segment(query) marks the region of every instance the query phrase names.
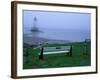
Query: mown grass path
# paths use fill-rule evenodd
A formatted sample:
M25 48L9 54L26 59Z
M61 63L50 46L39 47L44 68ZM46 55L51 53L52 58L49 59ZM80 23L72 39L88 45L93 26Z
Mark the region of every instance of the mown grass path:
M73 47L72 52L72 56L68 56L65 52L65 54L52 54L44 55L44 59L43 60L39 60L38 55L38 54L40 51L40 50L38 47L37 49L27 48L27 52L28 54L25 59L24 61L25 61L23 65L23 69L27 69L42 68L51 68L64 67L68 67L83 66L87 66L91 65L91 57L89 56L91 56L90 52L91 54L90 50L91 52L90 47L90 43L86 43L88 44L86 45L85 46L83 42L79 43L70 43L62 44L56 45L58 44L48 45L44 45L47 46L51 47L50 46L52 47L55 46L55 47L60 46L68 46L72 45ZM85 50L86 49L88 50Z

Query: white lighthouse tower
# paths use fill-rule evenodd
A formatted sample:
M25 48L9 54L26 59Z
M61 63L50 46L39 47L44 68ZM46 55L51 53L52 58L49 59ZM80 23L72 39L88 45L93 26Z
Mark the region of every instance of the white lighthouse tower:
M39 30L37 26L37 19L38 18L34 17L33 22L33 28L32 26L31 32L39 32Z
M32 36L33 38L37 38L40 31L37 26L37 18L35 16L33 19L33 24L31 30Z

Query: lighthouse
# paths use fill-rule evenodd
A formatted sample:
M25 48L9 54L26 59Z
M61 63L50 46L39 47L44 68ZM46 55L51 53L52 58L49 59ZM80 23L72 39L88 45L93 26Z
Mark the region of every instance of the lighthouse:
M37 19L38 18L34 17L33 21L33 25L31 31L32 32L39 32L39 30L37 26Z

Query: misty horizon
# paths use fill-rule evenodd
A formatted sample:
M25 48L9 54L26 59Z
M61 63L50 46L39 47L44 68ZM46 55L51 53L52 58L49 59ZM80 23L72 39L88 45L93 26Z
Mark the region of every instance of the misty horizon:
M23 13L24 13L23 18L24 22L23 20L23 33L25 34L29 34L29 36L32 35L32 32L30 31L34 24L34 17L38 18L37 19L36 26L41 32L37 34L39 35L36 36L45 38L50 39L63 40L78 41L84 41L86 39L90 39L91 35L90 28L91 30L90 26L91 16L90 14L83 13L79 14L81 13L66 13L68 12L64 13L54 12L38 11L30 11L24 10Z

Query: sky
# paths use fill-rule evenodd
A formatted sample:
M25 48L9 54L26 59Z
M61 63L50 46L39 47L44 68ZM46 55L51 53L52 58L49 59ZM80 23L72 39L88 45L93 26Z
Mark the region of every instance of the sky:
M68 32L69 37L71 33L71 36L75 34L77 34L75 35L77 38L77 35L82 34L79 36L82 36L80 37L81 39L79 40L84 39L82 38L86 39L84 38L90 38L91 20L91 14L89 13L83 13L67 12L59 12L43 11L35 11L27 10L23 10L23 21L24 31L25 33L25 29L31 29L33 27L34 23L34 17L38 18L37 19L36 26L41 30L45 31L47 35L47 31L49 32L51 32L47 30L56 30L52 32L58 33L59 33L59 32L55 32L58 30L59 31L60 29L60 31L60 35L62 30L62 34L64 34L63 30L64 31ZM53 35L51 38L54 37ZM82 37L83 36L83 38Z

